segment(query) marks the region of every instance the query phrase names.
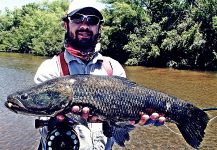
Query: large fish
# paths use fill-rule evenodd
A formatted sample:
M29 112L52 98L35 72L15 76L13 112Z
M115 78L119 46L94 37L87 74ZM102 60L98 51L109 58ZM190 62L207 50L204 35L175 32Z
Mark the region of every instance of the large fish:
M84 107L86 106L90 108L91 114L100 116L101 119L111 122L119 122L133 120L139 120L140 118L139 112L145 112L149 109L153 109L159 113L163 113L167 119L172 121L176 124L186 141L194 148L198 148L203 138L205 133L204 131L208 123L209 119L206 113L200 109L189 103L179 99L157 91L149 89L132 82L125 78L113 76L114 77L88 75L73 75L49 80L41 84L25 90L17 92L8 96L7 101L5 104L7 108L17 113L21 113L42 116L55 116L57 113L62 112L66 113L70 112L72 106L77 105Z

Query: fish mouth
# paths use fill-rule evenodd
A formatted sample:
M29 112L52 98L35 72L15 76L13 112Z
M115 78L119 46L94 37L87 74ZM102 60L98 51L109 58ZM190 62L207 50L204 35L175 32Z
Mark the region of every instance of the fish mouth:
M5 106L10 110L13 112L14 112L18 114L23 114L37 116L49 116L51 115L47 115L45 111L41 111L33 110L26 108L21 102L17 100L16 102L10 101L5 102Z
M18 113L19 110L26 110L25 106L18 100L17 99L15 103L14 100L9 100L5 102L5 106L9 109L15 112L16 113Z
M18 114L23 114L37 116L54 116L54 113L47 114L48 112L47 113L47 108L41 108L40 110L38 109L32 109L34 108L29 109L28 107L24 106L24 104L20 101L18 100L20 99L15 99L10 96L9 96L6 102L5 101L5 106L10 110Z

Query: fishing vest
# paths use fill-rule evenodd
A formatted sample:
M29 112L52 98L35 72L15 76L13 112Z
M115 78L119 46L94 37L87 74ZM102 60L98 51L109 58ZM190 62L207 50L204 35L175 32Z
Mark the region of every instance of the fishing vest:
M68 65L64 58L64 52L62 52L57 56L58 58L58 59L60 66L61 70L60 75L63 76L70 75L70 74L69 70ZM113 71L110 61L109 62L108 57L104 57L103 55L102 67L106 70L108 76L112 76L113 75Z

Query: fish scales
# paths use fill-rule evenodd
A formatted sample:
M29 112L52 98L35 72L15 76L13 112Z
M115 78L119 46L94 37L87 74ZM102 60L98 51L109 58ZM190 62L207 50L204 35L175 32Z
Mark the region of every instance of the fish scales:
M17 92L8 96L7 102L5 104L9 109L15 112L43 116L53 116L62 111L66 113L70 110L72 106L77 105L83 107L88 106L91 110L90 114L101 116L105 121L116 122L134 120L139 120L141 116L138 114L141 112L149 113L148 110L152 109L159 113L165 114L166 119L174 121L188 144L195 148L198 148L205 133L204 131L208 123L209 119L206 113L192 104L177 98L139 85L125 78L113 76L113 77L89 75L73 75L69 76L63 77L50 80L27 90Z
M83 92L86 96L91 94L93 99L89 99L89 103L84 106L87 106L91 108L93 106L96 108L94 109L96 114L101 114L109 118L113 117L113 121L120 121L120 119L123 119L123 121L127 119L139 119L139 111L143 111L142 101L142 97L137 95L140 93L135 94L135 90L129 88L129 92L126 92L127 89L129 84L124 84L119 81L114 79L110 81L101 82L95 78L88 79L89 83L83 84L82 85L83 79L82 77L80 81L79 78L76 83L73 83L74 85L74 90L73 88L74 93L73 97L79 101L79 104L85 104L83 98L83 97L78 96L81 91L80 90L80 89L84 89L87 91ZM89 85L93 85L94 83L94 89L99 89L103 89L103 92L99 92L96 90L94 92L92 86L90 89ZM76 105L78 102L73 101L72 105ZM77 89L78 89L76 84L79 86L83 85L83 87L80 87L78 91ZM130 105L132 108L132 106L136 109L130 109ZM132 99L136 99L133 102ZM131 110L132 111L127 111L127 110ZM125 105L122 104L125 103ZM110 84L113 83L115 84Z

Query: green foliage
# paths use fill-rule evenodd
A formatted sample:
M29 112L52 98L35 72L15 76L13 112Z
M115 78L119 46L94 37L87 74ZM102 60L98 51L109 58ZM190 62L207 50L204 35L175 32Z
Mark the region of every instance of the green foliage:
M157 0L102 0L109 5L105 9L106 24L105 22L106 31L103 35L102 43L108 46L103 46L103 53L108 54L128 65L142 65L151 66L170 67L192 69L206 69L213 70L217 69L217 61L216 57L217 51L216 49L217 45L217 1L213 0L208 1L200 0L195 1L165 0L161 1Z
M105 22L102 34L102 45L107 45L103 47L102 46L102 50L103 54L108 55L118 60L122 63L125 63L129 57L131 51L124 48L130 41L130 35L133 34L137 34L141 25L146 25L150 21L144 9L134 4L129 1L114 1L114 3L112 2L104 12Z
M212 26L215 31L217 31L217 16L213 16L212 21Z
M61 28L61 18L67 10L68 6L68 0L61 1L63 0L57 0L50 3L47 0L39 4L34 3L28 4L24 6L20 9L16 9L12 11L7 10L4 14L0 16L0 30L1 34L0 41L0 50L3 51L23 52L28 53L32 53L36 55L42 55L51 56L62 50L63 46L63 41L64 31L62 26Z
M105 20L101 33L102 53L110 56L127 65L141 65L163 67L169 67L191 69L198 69L217 70L217 64L217 0L211 0L207 1L201 0L161 0L100 0L107 4L106 7L102 12ZM64 31L61 25L61 18L65 13L68 7L68 0L57 0L50 3L47 1L40 3L34 3L23 6L21 9L15 9L14 11L6 10L4 13L0 12L0 51L30 52L36 55L54 55L63 48L63 41Z

